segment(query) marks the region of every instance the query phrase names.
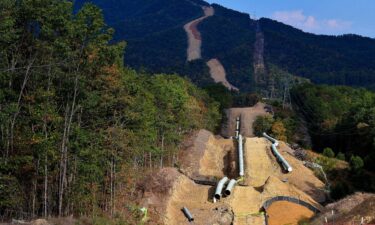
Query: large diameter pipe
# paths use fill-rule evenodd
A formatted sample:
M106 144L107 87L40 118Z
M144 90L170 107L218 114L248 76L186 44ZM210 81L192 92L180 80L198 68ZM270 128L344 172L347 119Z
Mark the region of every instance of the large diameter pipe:
M281 163L284 169L289 172L292 172L293 169L292 168L288 162L285 159L279 152L276 147L277 147L279 143L278 142L277 140L271 137L265 133L263 133L263 136L269 140L273 143L271 146L272 151L275 156Z
M184 214L188 220L190 222L194 221L194 218L190 212L186 207L183 207L182 210Z
M242 135L239 135L238 140L238 147L239 163L239 175L240 177L244 176L244 162L243 145L243 140Z
M229 196L231 193L233 189L233 188L235 185L237 181L235 179L231 179L226 188L224 194L225 192L225 195Z
M279 152L278 152L275 144L272 144L271 147L272 150L277 159L281 162L284 169L289 172L292 172L292 168L289 164Z
M240 117L237 117L236 120L236 126L235 133L235 137L238 138L240 130Z
M275 146L278 146L278 141L270 136L268 135L267 135L264 131L263 136L269 140L273 143L277 145Z
M229 180L228 177L223 177L218 183L217 187L216 188L214 198L218 200L220 200L220 199L222 195L222 191L226 182Z

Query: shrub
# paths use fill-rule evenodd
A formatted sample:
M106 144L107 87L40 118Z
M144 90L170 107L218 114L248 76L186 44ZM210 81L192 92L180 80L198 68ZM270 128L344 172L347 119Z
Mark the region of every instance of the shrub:
M339 152L336 157L336 158L340 160L345 161L345 155L341 152Z
M323 150L323 155L327 157L331 158L335 157L335 154L331 148L328 147Z
M351 191L349 187L345 184L340 182L331 188L331 197L335 200L341 199L342 198L351 193Z
M364 162L360 156L355 156L353 155L350 160L350 165L352 170L356 171L360 171L364 166Z
M253 124L254 134L259 137L262 136L262 133L265 132L267 133L268 132L271 130L272 124L274 121L272 117L273 116L258 116L254 122Z
M281 141L287 141L286 132L287 131L285 127L283 122L279 120L274 123L273 124L271 130L272 130L272 134L276 137L275 138Z

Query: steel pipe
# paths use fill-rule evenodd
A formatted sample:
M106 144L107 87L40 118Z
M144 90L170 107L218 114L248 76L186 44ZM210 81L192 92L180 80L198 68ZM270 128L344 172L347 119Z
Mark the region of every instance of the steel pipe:
M242 135L239 135L238 140L238 147L239 163L239 175L240 177L244 176L244 163L243 146L243 140Z
M276 147L277 147L279 143L278 142L277 140L271 137L265 133L263 133L263 136L269 140L273 143L271 146L272 151L275 156L282 165L284 169L288 172L292 172L293 169L292 168L288 162L285 159L279 152Z
M190 222L194 221L194 218L190 212L186 207L183 207L182 210L184 214L188 220Z
M240 130L240 117L237 117L236 120L236 127L235 134L236 140L238 138Z
M237 182L235 179L231 179L226 188L224 194L225 192L225 195L229 196L231 194L232 190Z
M268 135L267 135L264 131L263 136L269 140L274 144L276 144L277 147L278 145L278 141L270 136Z
M222 195L222 191L226 182L229 180L228 177L223 177L218 183L218 185L217 185L214 197L215 199L220 200L220 199Z

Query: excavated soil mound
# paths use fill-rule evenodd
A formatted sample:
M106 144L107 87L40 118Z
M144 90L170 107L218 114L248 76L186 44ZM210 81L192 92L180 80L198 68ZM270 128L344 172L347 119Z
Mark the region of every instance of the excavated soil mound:
M210 201L213 194L213 188L209 186L199 185L195 183L185 176L184 175L180 175L174 184L167 205L163 224L170 225L196 224L203 225L210 225L214 224L229 225L233 222L233 215L229 205L221 203L215 204ZM181 210L183 207L187 207L193 216L194 218L194 222L190 224L184 215Z
M247 138L245 145L245 166L247 167L246 172L246 182L252 186L261 188L265 184L267 179L271 176L277 177L277 178L298 189L312 197L316 202L324 202L326 198L325 199L324 183L317 178L314 174L313 171L303 165L303 162L298 160L288 153L292 151L285 143L281 142L280 141L278 149L279 151L293 168L292 173L285 173L282 169L281 165L272 153L270 147L272 143L264 138Z
M257 103L256 105L252 107L242 108L232 108L225 110L226 115L227 119L227 123L224 124L222 128L221 135L224 137L229 137L234 136L235 132L235 128L236 120L237 117L241 117L241 134L247 137L252 137L254 136L253 132L253 128L252 126L257 116L267 115L268 114L263 107L267 106L263 103Z
M185 143L184 148L181 152L179 157L180 165L180 170L186 175L191 178L199 180L215 180L224 176L224 175L236 177L236 165L237 157L234 145L234 141L229 139L216 138L212 133L206 130L201 130L195 135L194 135Z
M304 192L312 197L316 201L321 203L326 201L325 184L319 179L315 175L313 171L305 166L302 161L299 160L290 154L293 150L289 147L283 142L279 142L279 146L278 147L279 151L290 164L293 168L293 171L290 173L279 173L278 176L281 180L287 180L288 182Z
M297 225L299 221L307 219L309 219L314 216L314 212L305 207L302 206L297 204L286 201L277 201L279 202L274 202L267 210L268 220L268 224L271 225Z
M217 204L212 202L215 186L196 184L197 181L205 180L212 181L216 184L217 180L225 176L233 178L238 177L237 165L238 159L236 141L229 139L222 139L205 130L201 130L184 142L179 157L179 170L172 168L166 168L148 177L141 188L143 192L142 206L148 207L152 222L170 225L197 224L201 225L210 224L235 225L256 224L263 225L265 217L261 212L263 204L268 200L278 196L287 196L302 200L323 211L323 207L315 201L314 193L319 192L319 188L324 186L308 168L304 167L302 163L289 154L290 150L287 145L280 143L280 151L289 162L294 169L292 173L285 174L280 165L272 154L270 149L271 143L263 138L246 138L244 147L245 165L245 182L235 186L230 196L223 196ZM302 206L296 206L291 203L283 203L293 217L284 217L270 211L273 219L279 218L294 222L298 220L298 216L312 216L310 212ZM187 207L195 218L190 224L180 209ZM271 207L282 207L274 202Z
M141 193L141 198L140 205L147 208L149 212L149 217L152 222L149 224L161 224L164 218L161 216L165 214L169 196L172 196L174 186L176 182L181 175L176 169L172 168L164 168L155 173L149 174L143 181L139 183L137 188Z

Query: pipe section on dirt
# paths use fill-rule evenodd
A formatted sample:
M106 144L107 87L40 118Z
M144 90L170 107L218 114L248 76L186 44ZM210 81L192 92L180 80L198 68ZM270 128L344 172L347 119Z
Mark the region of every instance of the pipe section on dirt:
M225 195L229 196L231 194L234 187L237 182L235 179L231 179L226 188L225 193L224 191Z
M194 218L190 212L186 207L183 207L182 210L184 214L188 220L190 222L194 221Z
M279 145L277 144L279 144L277 140L271 137L265 133L263 133L263 136L273 143L271 146L272 151L275 156L282 165L286 172L292 172L293 169L292 168L290 165L279 152L276 147Z
M236 123L235 138L237 139L239 135L240 125L240 117L237 117L236 119Z
M238 146L239 162L239 176L242 177L244 176L244 166L243 145L243 139L241 133L238 137Z
M220 199L222 195L222 191L226 182L229 180L228 177L223 177L218 183L216 189L214 197L214 199L220 200Z

